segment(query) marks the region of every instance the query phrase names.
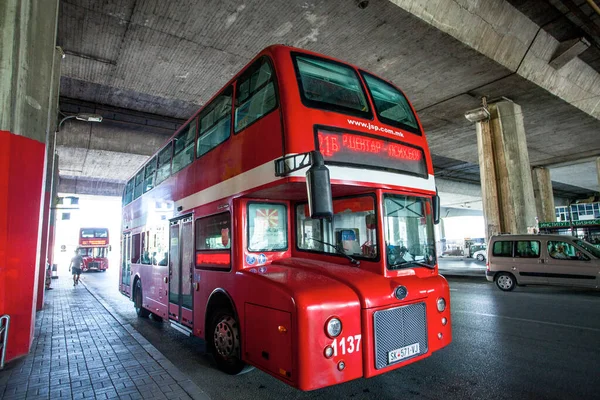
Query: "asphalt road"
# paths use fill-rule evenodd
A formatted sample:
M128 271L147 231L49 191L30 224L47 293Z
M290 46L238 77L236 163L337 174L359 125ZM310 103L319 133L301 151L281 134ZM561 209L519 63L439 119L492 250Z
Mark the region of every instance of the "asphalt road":
M600 388L600 291L543 287L520 287L509 293L502 292L483 278L447 276L450 283L453 332L453 343L425 360L398 370L370 379L362 379L311 392L301 392L286 385L258 370L239 376L229 376L217 371L209 355L204 354L204 342L197 338L188 338L170 328L168 324L137 318L131 302L117 291L117 271L111 270L105 273L85 273L83 279L93 292L101 296L125 319L209 395L215 399L336 399L341 398L364 399L501 399L599 399Z

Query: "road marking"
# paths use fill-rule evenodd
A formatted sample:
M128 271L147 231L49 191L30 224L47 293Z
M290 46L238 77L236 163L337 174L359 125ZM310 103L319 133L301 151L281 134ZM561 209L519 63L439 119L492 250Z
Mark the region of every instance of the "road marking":
M452 310L452 312L462 313L493 317L501 318L518 321L535 323L548 325L568 328L572 328L592 331L596 332L600 332L600 328L595 328L579 326L566 324L557 323L528 319L510 317L492 314L467 311L456 310Z
M453 291L458 291L458 289L451 288L448 290Z

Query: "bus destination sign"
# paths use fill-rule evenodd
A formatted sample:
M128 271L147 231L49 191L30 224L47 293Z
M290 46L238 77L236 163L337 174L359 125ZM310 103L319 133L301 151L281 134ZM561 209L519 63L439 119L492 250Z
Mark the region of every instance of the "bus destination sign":
M400 171L423 176L427 176L426 164L423 150L388 139L348 133L319 130L318 135L319 150L327 163L333 163L359 165L379 169Z
M80 245L83 246L104 246L108 244L108 242L106 238L90 238L88 239L81 239L80 241Z

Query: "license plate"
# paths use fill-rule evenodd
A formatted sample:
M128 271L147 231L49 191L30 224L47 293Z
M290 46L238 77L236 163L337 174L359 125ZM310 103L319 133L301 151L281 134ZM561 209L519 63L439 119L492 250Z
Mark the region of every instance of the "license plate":
M388 360L390 364L406 358L410 357L419 353L420 351L419 343L416 343L388 352Z

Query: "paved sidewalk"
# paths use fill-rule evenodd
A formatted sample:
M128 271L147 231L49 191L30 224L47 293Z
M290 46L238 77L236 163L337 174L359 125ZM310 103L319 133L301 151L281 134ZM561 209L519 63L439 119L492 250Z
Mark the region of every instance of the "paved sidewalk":
M73 288L72 281L65 277L52 282L54 290L46 292L45 308L37 313L34 343L29 355L6 365L0 372L0 399L163 399L209 399L203 392L128 324L118 320L105 308L105 303L94 296L81 283Z

